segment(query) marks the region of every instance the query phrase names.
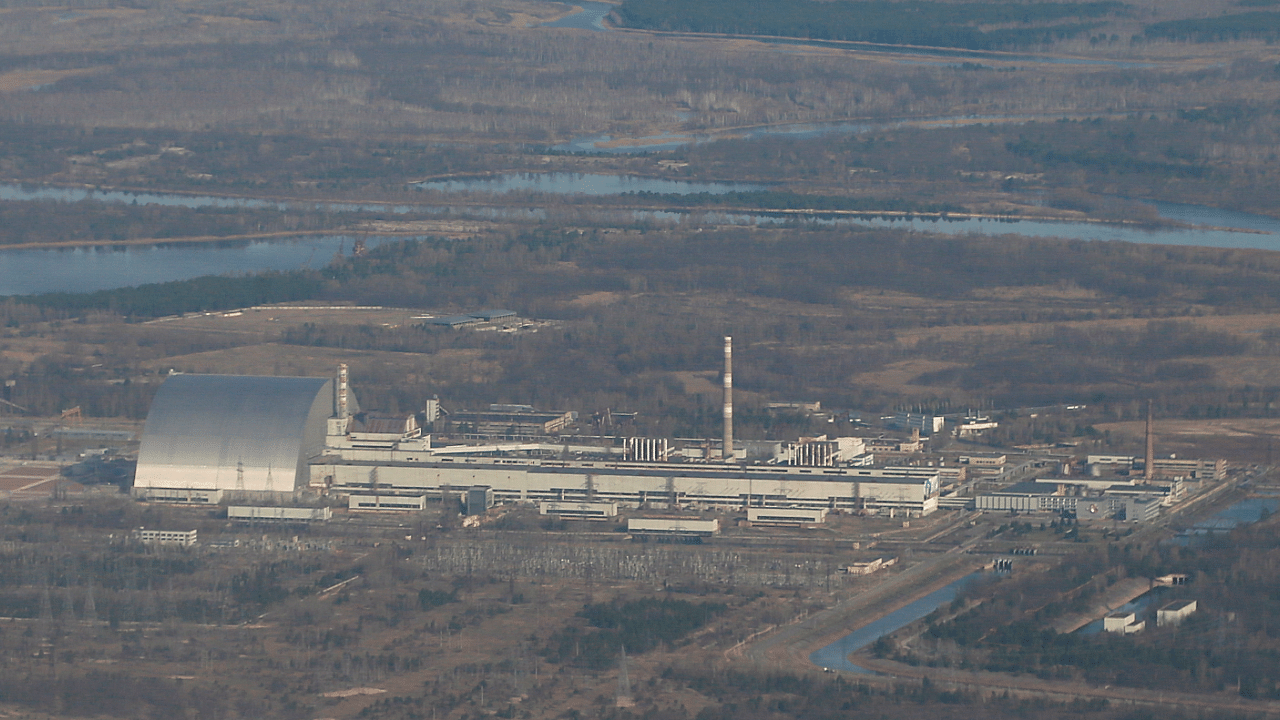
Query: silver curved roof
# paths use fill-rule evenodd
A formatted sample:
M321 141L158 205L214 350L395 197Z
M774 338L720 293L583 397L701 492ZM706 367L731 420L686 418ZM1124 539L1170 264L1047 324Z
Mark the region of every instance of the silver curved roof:
M303 378L185 374L169 377L156 394L145 422L134 487L290 492L308 483L307 459L323 450L326 419L332 416L334 402L332 382L325 378Z

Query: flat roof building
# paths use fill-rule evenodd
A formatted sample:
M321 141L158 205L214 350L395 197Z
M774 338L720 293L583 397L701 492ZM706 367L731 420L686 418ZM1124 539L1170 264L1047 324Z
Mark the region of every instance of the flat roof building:
M390 511L411 512L425 510L425 496L377 495L363 495L351 494L348 499L348 509L355 511Z
M472 317L489 322L502 319L513 318L518 315L515 311L504 309L487 309L468 314Z
M573 414L569 412L516 412L470 411L459 410L452 413L450 418L456 428L461 432L484 436L515 437L545 436L562 432L573 420Z
M1157 610L1157 627L1179 626L1187 617L1196 612L1198 605L1197 600L1179 600L1167 604Z
M332 510L328 507L311 508L307 507L255 506L228 506L228 519L237 522L266 522L295 523L323 522L332 519Z
M719 533L719 521L715 519L705 519L690 517L669 517L667 518L633 518L628 520L628 532L636 536L684 538L690 539L710 537Z
M428 326L452 328L457 328L477 324L482 321L480 318L470 315L453 315L428 318L423 318L423 325Z
M939 477L936 468L799 467L708 463L597 461L517 457L434 456L420 451L389 452L383 460L347 459L345 449L338 457L330 456L312 465L312 474L334 491L369 494L375 483L380 493L410 495L451 493L481 484L492 488L496 502L538 502L543 501L612 502L633 507L650 504L674 507L687 505L731 509L757 507L863 510L903 513L907 516L924 516L937 510Z
M142 527L134 531L134 537L145 544L172 545L187 547L195 545L198 540L198 531L194 529L187 531L177 531L149 530Z
M1144 486L1126 485L1097 491L1088 485L1042 480L1024 481L996 491L980 495L976 499L976 508L980 510L997 511L1070 513L1082 519L1116 518L1138 523L1150 522L1158 516L1167 494L1158 486Z
M1107 632L1127 635L1139 632L1145 628L1145 621L1136 619L1136 613L1132 611L1119 611L1106 615L1103 620L1103 630Z
M828 511L824 508L813 509L795 508L762 507L752 507L747 510L748 522L753 525L767 525L801 527L822 524L825 520Z
M571 502L543 501L538 504L540 514L557 516L563 519L606 520L617 516L618 512L617 503L607 502Z

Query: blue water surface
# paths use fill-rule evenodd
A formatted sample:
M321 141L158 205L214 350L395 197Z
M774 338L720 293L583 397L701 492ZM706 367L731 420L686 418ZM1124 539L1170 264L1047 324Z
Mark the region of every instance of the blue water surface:
M965 576L880 618L852 632L833 643L811 653L809 661L823 668L869 675L872 671L854 664L849 659L849 655L870 645L880 638L890 634L928 615L943 605L951 603L963 589L985 575L980 572Z

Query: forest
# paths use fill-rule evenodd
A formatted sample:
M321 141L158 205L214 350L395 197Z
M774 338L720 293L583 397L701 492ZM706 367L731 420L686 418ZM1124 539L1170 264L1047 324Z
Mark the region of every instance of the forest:
M744 4L720 0L695 0L689 3L672 0L627 0L613 13L623 26L668 31L761 35L892 44L962 48L980 50L1016 48L1075 37L1099 27L1101 23L1078 22L1059 23L1063 20L1086 20L1102 16L1130 12L1127 5L1110 0L1094 2L952 3L911 0L893 2L885 0L852 0L783 2L779 0ZM999 26L985 30L982 26Z
M1277 628L1273 570L1279 544L1274 522L1209 537L1193 545L1114 543L1101 553L1070 560L1054 573L999 582L989 598L971 604L962 599L953 604L954 619L942 617L930 621L925 635L930 640L913 652L898 652L891 643L880 643L876 651L912 663L1030 674L1046 679L1077 679L1093 684L1215 693L1229 688L1248 698L1280 698L1280 665L1276 662ZM1074 605L1083 606L1096 593L1123 577L1154 577L1171 572L1190 575L1190 585L1160 594L1157 606L1188 596L1197 600L1200 610L1179 626L1158 628L1152 622L1144 632L1132 635L1056 633L1046 625ZM1065 593L1073 602L1044 602L1055 593Z
M362 402L388 410L417 408L435 394L451 407L477 407L503 401L597 413L605 408L640 412L636 432L695 436L715 433L720 412L714 392L689 388L687 372L715 371L721 335L732 334L739 349L740 429L744 436L816 431L812 418L775 415L762 408L767 399L808 397L830 408L878 412L909 406L948 412L971 407L1010 408L992 442L1056 441L1076 437L1099 445L1112 441L1091 424L1137 417L1139 401L1154 396L1161 416L1193 418L1274 417L1280 392L1267 373L1280 349L1280 268L1268 252L1001 237L946 238L884 229L852 231L797 225L779 229L747 228L701 231L639 227L620 232L536 230L462 240L431 239L384 243L361 257L343 257L322 269L273 275L207 278L93 293L12 298L0 305L7 349L38 342L44 354L32 364L8 363L16 403L47 413L78 404L94 415L144 416L160 370L214 371L202 358L262 349L285 359L339 352L350 357ZM420 325L326 324L299 317L252 332L210 333L145 320L286 301L405 307L444 314L500 306L551 323L534 334L449 331ZM1021 417L1011 409L1055 403L1090 405L1084 416L1057 419ZM293 372L325 374L332 368L308 360ZM892 384L880 379L885 372L902 373Z
M1280 37L1280 13L1255 11L1238 13L1215 18L1165 21L1148 26L1144 29L1144 37L1201 42L1219 42L1252 38L1274 41Z
M710 620L728 609L724 603L694 602L683 600L646 598L624 602L589 604L578 614L588 622L587 628L571 626L551 636L540 654L552 661L590 668L607 668L617 663L621 652L639 655L665 645L678 646L687 634L702 627Z

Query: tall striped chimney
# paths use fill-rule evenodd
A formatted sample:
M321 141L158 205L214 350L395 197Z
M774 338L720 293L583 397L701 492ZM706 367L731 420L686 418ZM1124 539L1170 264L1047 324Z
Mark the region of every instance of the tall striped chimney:
M1148 399L1147 406L1146 431L1145 464L1144 471L1144 481L1150 483L1154 481L1154 444L1152 410L1152 401Z
M723 418L723 441L722 458L724 462L732 462L735 456L733 437L732 371L732 339L729 335L724 340L724 370L723 389L724 395Z
M337 403L337 415L339 419L346 420L349 416L348 366L344 363L338 364Z

